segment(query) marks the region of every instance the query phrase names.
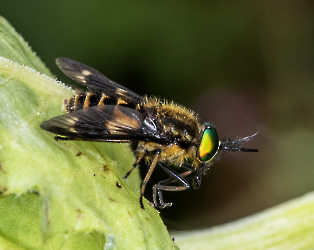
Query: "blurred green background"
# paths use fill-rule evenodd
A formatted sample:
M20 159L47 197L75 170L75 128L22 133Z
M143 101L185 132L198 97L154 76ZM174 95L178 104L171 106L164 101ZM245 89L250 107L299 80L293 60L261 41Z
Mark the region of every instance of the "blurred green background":
M261 135L244 146L259 149L260 153L232 153L220 160L203 179L200 189L165 193L165 201L171 201L175 204L169 209L165 209L160 213L169 229L181 230L214 226L253 214L314 190L314 116L314 5L312 1L203 1L116 1L84 0L26 1L2 1L0 15L4 16L29 43L58 79L66 83L73 83L57 69L54 61L56 57L67 57L84 63L98 70L110 78L142 95L153 95L180 103L200 113L201 121L210 121L215 124L220 137L244 137L261 130ZM152 176L151 185L164 177L159 173ZM145 197L151 200L151 191L147 189Z

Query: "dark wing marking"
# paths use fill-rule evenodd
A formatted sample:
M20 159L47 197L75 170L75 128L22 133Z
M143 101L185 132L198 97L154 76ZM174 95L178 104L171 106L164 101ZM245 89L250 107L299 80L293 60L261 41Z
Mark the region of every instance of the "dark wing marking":
M115 98L123 97L133 102L138 103L142 102L143 98L139 95L130 90L111 80L106 77L100 73L96 70L88 66L73 60L65 58L57 58L56 63L62 72L72 79L83 85L96 90L101 91L112 97L117 97Z
M166 138L162 137L157 131L151 131L151 129L146 123L142 114L139 112L131 108L117 105L100 105L73 111L73 112L58 116L44 122L39 126L43 129L56 134L73 138L80 138L92 140L92 139L99 140L101 139L105 141L124 140L130 140L151 141L161 143L167 143Z

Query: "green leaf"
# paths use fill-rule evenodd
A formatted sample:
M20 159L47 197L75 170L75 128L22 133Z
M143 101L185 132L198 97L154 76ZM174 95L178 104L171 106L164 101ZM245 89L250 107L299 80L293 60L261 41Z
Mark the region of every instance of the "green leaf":
M157 211L144 200L145 210L140 209L139 197L140 178L137 169L126 182L121 178L133 164L134 159L128 145L104 143L61 141L54 141L54 135L43 130L39 126L43 121L64 113L62 109L62 100L74 94L72 90L61 83L51 78L51 74L26 43L9 24L5 19L0 17L0 164L0 208L0 249L176 249Z
M177 244L181 250L196 249L224 250L227 249L240 250L263 249L289 249L294 250L309 249L314 249L314 191L304 196L282 204L258 214L221 226L210 229L201 230L194 232L178 233L173 235Z
M8 59L14 62L18 62L19 63L37 70L37 71L45 74L49 76L52 76L50 72L47 68L36 55L25 41L15 30L8 22L7 20L0 16L0 56Z

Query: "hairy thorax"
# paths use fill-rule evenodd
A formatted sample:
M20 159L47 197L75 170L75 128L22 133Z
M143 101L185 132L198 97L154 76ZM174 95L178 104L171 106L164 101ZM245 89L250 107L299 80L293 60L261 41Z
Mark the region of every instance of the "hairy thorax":
M150 142L139 142L135 151L135 155L146 154L146 160L150 161L156 150L161 150L159 161L168 162L175 165L180 165L185 161L190 161L194 166L194 162L196 159L197 141L200 135L199 128L199 124L197 116L194 112L172 102L162 102L155 98L145 98L139 109L141 112L145 112L147 117L153 121L156 128L163 137L170 138L166 145Z

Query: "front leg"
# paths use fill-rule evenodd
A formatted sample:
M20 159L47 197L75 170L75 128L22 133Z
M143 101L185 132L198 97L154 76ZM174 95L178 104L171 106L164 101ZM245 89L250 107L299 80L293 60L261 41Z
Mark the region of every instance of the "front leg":
M140 154L130 170L129 170L123 178L126 180L131 173L139 164L143 157L145 153L141 153L143 154Z
M160 154L160 150L158 150L157 149L156 154L146 175L142 183L140 194L140 200L139 198L140 205L142 209L145 209L143 203L144 192L146 187L146 185L158 161Z

